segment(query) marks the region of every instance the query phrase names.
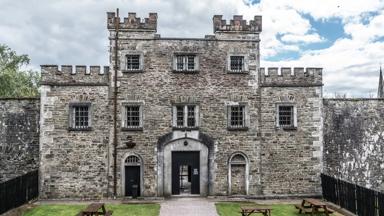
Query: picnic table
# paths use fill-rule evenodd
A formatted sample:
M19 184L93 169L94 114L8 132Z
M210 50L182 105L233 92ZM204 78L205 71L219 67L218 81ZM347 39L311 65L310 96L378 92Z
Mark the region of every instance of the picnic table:
M241 207L241 212L240 212L242 216L250 216L251 214L255 214L260 213L265 216L271 216L271 210L270 208L266 208L250 207Z
M90 203L92 204L88 205L86 209L81 211L77 216L96 216L101 215L106 216L110 216L112 215L112 211L106 211L104 203Z
M303 199L302 203L294 206L298 209L300 214L302 213L314 215L314 214L323 213L328 216L333 213L333 211L327 208L327 205L319 200L310 198L306 198L308 199Z

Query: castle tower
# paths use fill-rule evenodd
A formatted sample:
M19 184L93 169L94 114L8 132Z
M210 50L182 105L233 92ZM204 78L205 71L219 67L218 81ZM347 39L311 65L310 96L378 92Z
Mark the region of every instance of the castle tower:
M383 80L382 69L380 66L380 73L378 89L377 98L384 98L384 91Z

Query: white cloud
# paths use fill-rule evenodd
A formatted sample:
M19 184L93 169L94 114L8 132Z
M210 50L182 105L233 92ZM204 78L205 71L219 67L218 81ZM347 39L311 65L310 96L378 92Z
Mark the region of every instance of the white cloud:
M87 0L27 1L1 0L0 5L0 14L8 19L0 20L0 43L5 43L20 53L26 53L30 55L34 67L43 64L97 64L104 65L108 64L108 33L106 29L106 12L120 8L121 16L126 16L128 11L133 11L143 18L148 16L148 12L158 12L158 32L164 37L202 37L206 34L212 34L212 15L222 13L224 18L229 19L236 14L242 14L248 20L259 14L263 15L263 31L261 35L261 44L262 66L316 66L324 68L324 81L326 91L333 93L334 91L349 92L353 95L366 95L370 92L376 91L377 81L377 71L380 62L384 61L384 43L376 40L384 35L384 16L383 12L384 0L263 0L258 4L252 5L242 0L213 0L209 1L201 0L117 0L107 1ZM322 42L327 38L322 38L304 14L312 16L315 20L325 20L333 18L341 19L346 33L350 37L338 39L331 47L325 49L308 51L300 50L300 45ZM303 55L297 60L270 62L264 60L287 51L294 51Z

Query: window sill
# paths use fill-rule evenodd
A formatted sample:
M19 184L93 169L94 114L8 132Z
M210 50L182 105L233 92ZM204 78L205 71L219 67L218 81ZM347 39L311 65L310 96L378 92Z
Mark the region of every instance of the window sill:
M198 127L173 127L173 130L190 131L193 130L197 130L200 128Z
M287 131L293 131L297 130L297 127L293 126L280 126L276 128L281 129Z
M143 70L141 69L137 69L139 70L122 70L122 73L143 73Z
M248 127L232 127L228 126L227 129L229 131L247 131L248 129Z
M92 131L93 130L92 127L82 128L74 128L70 127L69 126L68 131Z
M227 73L230 74L247 74L250 72L248 71L234 71L228 70Z
M133 127L131 128L123 127L122 126L121 131L143 131L143 127Z
M176 70L174 68L172 72L175 73L179 73L192 74L199 73L199 70Z

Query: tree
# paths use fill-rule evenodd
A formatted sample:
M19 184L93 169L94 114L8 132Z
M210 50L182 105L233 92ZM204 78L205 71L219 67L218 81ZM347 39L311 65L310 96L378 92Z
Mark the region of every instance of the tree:
M30 61L28 55L19 55L14 51L7 46L0 43L0 97L34 97L38 96L38 87L40 80L40 74L38 71L28 70L23 70L22 67L28 65Z

